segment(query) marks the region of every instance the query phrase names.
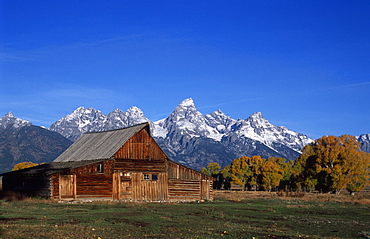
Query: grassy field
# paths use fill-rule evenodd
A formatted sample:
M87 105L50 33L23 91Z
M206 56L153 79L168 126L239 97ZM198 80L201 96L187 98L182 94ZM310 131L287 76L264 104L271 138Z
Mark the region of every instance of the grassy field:
M339 196L323 194L290 195L262 192L223 192L215 192L215 202L187 203L128 203L110 202L78 203L61 203L44 200L27 199L22 201L0 200L0 238L118 238L370 238L370 198L368 194L353 196L345 195Z

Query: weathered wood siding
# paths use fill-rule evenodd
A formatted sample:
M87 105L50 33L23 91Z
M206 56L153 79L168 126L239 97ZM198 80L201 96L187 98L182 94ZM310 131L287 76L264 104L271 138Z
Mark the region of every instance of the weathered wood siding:
M92 199L90 198L112 199L112 175L96 174L94 175L76 175L76 183L77 181L76 190L76 199L85 199L87 198Z
M212 190L213 186L213 182L211 178L206 175L184 166L171 161L167 161L168 169L168 199L171 201L183 201L206 200L213 200L213 192Z
M51 197L53 200L59 200L61 199L60 192L60 174L59 173L51 175L52 187L51 185L52 190L52 194Z
M168 189L169 201L190 201L199 200L201 199L200 190L200 184L199 180L192 180L170 179L168 182Z
M142 130L137 133L129 139L121 149L115 154L114 158L119 159L125 159L146 160L163 160L167 158L161 149L154 140L148 133L146 130Z
M59 180L59 189L60 199L75 199L76 197L76 175L60 175Z
M168 166L168 178L171 179L192 179L196 180L209 179L209 176L203 174L190 168L184 166L174 162L170 161L167 162Z
M112 199L112 184L113 160L108 160L101 163L95 163L67 170L65 172L52 175L52 198L62 200L95 198L108 199ZM100 164L104 165L102 166L103 172L98 171L99 167L97 166Z
M115 155L114 167L114 171L120 173L116 173L113 177L113 198L137 201L162 201L167 200L167 180L166 167L167 157L162 150L146 130L141 130L128 140L123 146ZM155 178L153 181L153 174Z
M163 201L167 200L167 177L165 173L155 174L157 176L157 180L153 180L151 174L141 173L133 173L132 176L132 200L137 201ZM149 175L149 179L147 180L144 179L144 175Z

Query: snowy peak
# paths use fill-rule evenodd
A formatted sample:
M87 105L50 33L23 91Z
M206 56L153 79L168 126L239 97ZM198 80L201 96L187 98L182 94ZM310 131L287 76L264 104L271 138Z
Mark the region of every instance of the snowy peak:
M8 118L15 118L15 117L11 111L9 112L3 117Z
M15 117L12 112L8 112L4 117L0 118L0 128L3 129L8 128L6 127L20 128L24 126L32 125L32 123L28 121L20 119Z
M134 106L130 108L125 112L121 111L120 109L116 109L112 112L108 114L107 119L105 123L104 129L116 129L131 126L137 124L143 123L149 121L144 115L143 111L137 107L135 106Z
M156 128L162 133L153 135L163 135L163 131L168 133L165 135L171 135L172 137L176 135L183 135L187 136L191 138L196 137L206 137L214 139L218 141L221 140L222 135L219 134L216 129L208 125L205 117L202 113L197 110L193 101L190 97L181 102L164 122L160 121L162 128L160 130L157 123Z
M251 125L251 126L255 128L264 127L268 127L272 126L269 121L264 118L261 112L256 112L254 113L245 120Z
M195 108L195 106L194 102L192 98L190 98L183 100L178 106L178 107L183 108L189 108L187 107Z
M260 142L264 144L269 147L273 148L277 144L281 144L293 149L298 152L308 143L312 142L312 140L306 136L290 130L283 126L276 126L272 124L267 120L263 116L261 112L256 112L249 117L245 120L239 120L232 126L233 134L235 134L239 137L243 137L252 139Z
M261 112L256 112L254 113L250 116L247 118L253 121L254 119L254 121L258 120L262 120L260 119L264 120L264 118Z
M61 134L74 142L81 134L88 132L94 131L98 131L104 124L107 118L101 111L91 108L79 107L70 114L65 116L54 123L49 127L49 130L57 132Z
M173 120L178 121L185 119L191 121L201 120L200 118L204 117L203 116L200 112L198 112L192 99L190 98L181 102L175 109L171 114L170 116Z
M135 106L134 106L130 108L126 111L126 113L128 121L127 123L130 125L133 125L142 123L150 121L144 116L144 115L143 111L137 107Z
M218 110L210 114L206 114L205 116L207 124L212 127L216 129L219 133L223 134L228 132L231 131L231 127L236 121L230 117L225 115L221 110Z
M80 135L87 132L91 132L121 128L149 121L145 118L144 114L140 109L136 107L132 107L126 112L121 111L120 109L116 109L108 114L109 115L104 115L101 111L91 108L79 107L70 114L60 119L50 126L49 130L57 132L68 138L73 141L77 140Z

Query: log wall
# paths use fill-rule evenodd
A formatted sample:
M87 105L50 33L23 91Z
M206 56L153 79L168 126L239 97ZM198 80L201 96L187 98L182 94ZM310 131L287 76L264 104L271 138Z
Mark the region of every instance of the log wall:
M61 174L60 173L52 175L52 198L58 200L84 199L89 198L99 198L112 199L112 184L113 160L108 160L101 163L94 163L87 165L71 169L66 171ZM104 172L98 172L98 165L103 164Z
M52 194L51 189L51 180L50 176L44 175L37 175L39 176L16 174L11 175L3 175L3 191L19 192L19 193L31 196L37 196L41 197L50 198L51 194Z

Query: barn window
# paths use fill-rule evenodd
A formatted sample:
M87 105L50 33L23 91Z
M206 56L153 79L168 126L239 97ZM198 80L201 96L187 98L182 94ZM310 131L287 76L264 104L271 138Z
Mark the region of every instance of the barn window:
M104 173L104 164L97 164L97 168L96 172L99 173Z
M144 180L150 180L150 175L148 174L144 174Z
M152 180L158 180L158 175L157 174L153 174L152 176Z

